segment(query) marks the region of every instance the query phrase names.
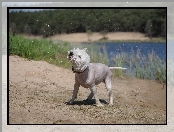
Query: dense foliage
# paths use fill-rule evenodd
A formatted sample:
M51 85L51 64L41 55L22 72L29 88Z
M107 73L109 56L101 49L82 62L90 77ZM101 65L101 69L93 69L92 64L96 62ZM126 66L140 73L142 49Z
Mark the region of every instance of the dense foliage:
M57 9L53 10L48 10L29 12L21 11L17 12L13 12L13 11L9 13L9 26L11 30L14 34L17 33L23 33L37 35L42 35L46 37L54 34L69 33L85 32L89 31L94 32L101 32L105 31L110 32L115 32L119 31L124 32L139 32L146 33L150 37L158 36L162 36L166 37L166 9Z

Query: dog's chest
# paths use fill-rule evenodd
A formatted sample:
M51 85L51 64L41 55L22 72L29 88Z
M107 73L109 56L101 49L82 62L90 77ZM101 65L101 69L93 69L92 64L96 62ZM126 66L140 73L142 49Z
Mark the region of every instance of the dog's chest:
M92 86L94 84L93 79L94 81L94 76L91 74L83 74L85 73L81 74L76 73L76 81L82 86L86 88L88 88Z

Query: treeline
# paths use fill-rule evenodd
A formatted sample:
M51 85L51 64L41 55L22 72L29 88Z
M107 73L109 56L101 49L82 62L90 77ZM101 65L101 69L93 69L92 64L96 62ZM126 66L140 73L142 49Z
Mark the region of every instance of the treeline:
M138 32L146 33L149 37L153 37L160 36L166 37L166 9L57 9L53 10L48 10L28 12L22 11L17 12L13 12L13 11L9 13L9 25L10 31L14 34L18 33L22 33L36 35L42 35L46 37L56 34L66 33L89 32L89 31L94 32Z

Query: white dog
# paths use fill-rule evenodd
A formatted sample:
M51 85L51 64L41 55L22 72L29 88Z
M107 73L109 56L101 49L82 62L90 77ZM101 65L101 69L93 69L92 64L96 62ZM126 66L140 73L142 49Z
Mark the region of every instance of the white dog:
M72 98L68 103L72 105L74 101L77 97L77 95L80 85L86 88L90 88L91 92L88 97L87 100L91 100L93 97L94 96L96 102L96 106L103 106L100 102L98 96L97 97L97 92L96 85L97 85L102 82L104 82L106 87L109 94L109 105L113 105L113 98L112 89L111 78L112 74L110 70L111 69L116 69L114 68L120 69L120 67L112 67L110 68L104 64L98 63L90 63L90 58L88 54L86 52L86 48L81 50L79 48L68 51L68 55L67 57L72 64L72 70L75 74L75 81L73 93Z

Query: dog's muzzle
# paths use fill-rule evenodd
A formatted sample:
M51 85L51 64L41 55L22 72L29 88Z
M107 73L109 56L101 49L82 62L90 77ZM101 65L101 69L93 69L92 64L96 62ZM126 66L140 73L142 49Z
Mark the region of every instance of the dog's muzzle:
M71 50L67 57L69 60L70 62L72 59L74 54Z

